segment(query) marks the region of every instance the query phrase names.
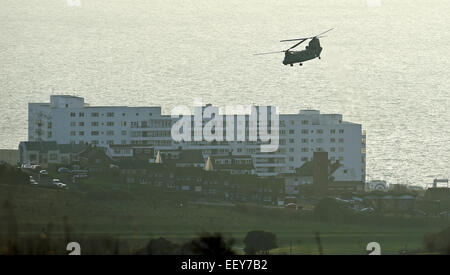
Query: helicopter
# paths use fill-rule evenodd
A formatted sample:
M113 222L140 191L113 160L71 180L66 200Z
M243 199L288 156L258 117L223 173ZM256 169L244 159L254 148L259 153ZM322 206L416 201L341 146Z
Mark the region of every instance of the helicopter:
M282 40L279 42L283 42L300 41L286 50L281 51L269 52L254 54L255 55L262 55L269 54L280 53L284 52L285 54L282 64L286 65L294 66L292 65L298 62L301 67L303 64L303 62L317 58L321 59L320 55L323 48L320 46L320 42L319 38L326 37L322 35L334 29L333 28L324 32L312 37ZM292 49L298 46L304 42L309 39L311 40L304 50L298 51L292 51Z

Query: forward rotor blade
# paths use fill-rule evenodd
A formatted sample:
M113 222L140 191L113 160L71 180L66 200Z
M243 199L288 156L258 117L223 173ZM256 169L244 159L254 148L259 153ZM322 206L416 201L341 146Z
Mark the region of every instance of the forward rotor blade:
M286 50L288 50L292 49L296 47L308 39L304 39L302 40L291 47Z
M252 54L255 55L261 55L272 54L286 52L284 51L275 51L273 52L268 52L262 53Z

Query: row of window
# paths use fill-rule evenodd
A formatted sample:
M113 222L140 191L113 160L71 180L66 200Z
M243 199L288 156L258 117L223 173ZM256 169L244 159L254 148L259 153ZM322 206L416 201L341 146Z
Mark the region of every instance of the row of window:
M114 121L108 121L107 123L106 121L106 126L111 127L112 127L116 124L115 123ZM95 127L100 125L98 121L94 121L90 123L90 125ZM77 122L72 121L70 124L71 127L73 127L77 126ZM82 126L81 127L85 126L85 122L81 122L83 121L79 122L78 121L78 126ZM126 126L128 122L124 121L122 123L121 121L121 126ZM105 125L102 121L101 125Z
M96 136L100 135L100 132L98 131L91 131L90 134L92 136ZM116 133L113 131L106 131L106 135L111 136L112 136ZM83 136L85 135L85 131L79 131L78 134L79 136ZM71 131L70 134L72 136L76 136L77 134L77 132L75 131ZM121 135L124 136L126 136L127 135L127 131L121 131ZM104 134L104 132L101 132L101 134Z
M314 132L314 130L302 129L301 132L301 134L305 134L314 133ZM322 129L317 129L315 132L317 134L323 134L324 132L324 130ZM330 134L336 134L336 129L330 129ZM295 130L291 129L287 132L290 134L295 134ZM344 129L339 129L338 132L340 134L344 134ZM286 130L280 130L280 134L284 135L285 133L286 135Z
M324 139L320 138L313 140L315 139L302 138L301 141L301 143L309 143L309 142L313 143L314 141L317 143L323 143L324 141ZM279 142L280 145L286 145L286 140L284 139L280 139ZM330 138L330 143L336 143L336 139L334 138ZM338 141L338 143L344 143L344 138L339 138ZM294 143L295 141L295 139L288 139L289 143Z
M306 161L312 160L312 158L306 157L301 157L301 161L305 162ZM330 159L332 161L336 161L336 157L335 156L331 156ZM338 159L340 161L344 161L344 157L343 156L339 156ZM289 157L289 161L292 162L294 161L294 157Z
M98 112L91 112L90 115L92 117L99 117L100 115L100 113ZM113 112L107 112L106 115L108 117L115 117L115 113ZM83 112L79 112L78 115L78 117L85 117L85 113ZM70 115L70 117L76 117L77 115L77 113L75 112L71 112ZM123 118L125 115L126 117L126 113L122 113ZM139 116L140 113L136 113L136 116ZM152 116L152 113L149 113L149 116ZM103 112L101 115L104 116Z

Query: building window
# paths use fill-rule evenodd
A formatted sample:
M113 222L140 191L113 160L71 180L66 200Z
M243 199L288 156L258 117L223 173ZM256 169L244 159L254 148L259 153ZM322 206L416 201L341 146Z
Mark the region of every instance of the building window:
M51 129L52 127L52 122L48 122L48 129Z
M80 131L79 134L79 136L84 136L84 131Z
M300 150L303 152L309 152L309 148L308 147L304 147Z
M307 120L302 120L302 125L308 125L309 123L309 121Z
M336 130L335 129L331 129L330 132L330 134L335 134L336 132Z
M79 117L84 117L84 112L80 112L79 115Z
M331 138L330 141L331 143L335 143L336 139L335 138Z
M303 138L302 140L301 138L301 142L304 143L308 143L308 139Z
M100 124L97 122L91 122L91 126L97 126Z
M126 120L125 122L124 120L121 124L121 126L126 126L127 124Z
M75 117L76 116L75 112L71 112L70 115L70 117Z
M110 136L114 135L114 131L107 131L107 135Z
M92 139L91 144L95 145L98 145L99 144L98 140L93 140Z
M330 152L335 152L335 147L331 147L330 150Z
M79 126L84 126L84 122L79 122Z
M309 132L310 131L306 129L302 129L301 132L303 134L308 134Z
M340 129L339 132L339 134L344 134L344 129Z
M76 134L76 132L75 131L71 131L70 134L71 136L75 136Z
M99 117L99 113L97 112L93 112L92 114L91 112L91 117Z
M114 113L112 112L108 112L107 115L107 117L114 117Z
M295 130L289 130L289 134L294 134L295 132Z
M99 132L97 131L91 131L91 135L94 136L98 136L99 134Z
M50 131L49 130L47 134L48 138L51 138L52 136L52 132Z
M316 132L316 134L323 134L323 129L317 129Z
M114 122L112 121L108 121L107 124L107 126L114 126Z
M121 131L121 133L123 136L127 135L127 131Z

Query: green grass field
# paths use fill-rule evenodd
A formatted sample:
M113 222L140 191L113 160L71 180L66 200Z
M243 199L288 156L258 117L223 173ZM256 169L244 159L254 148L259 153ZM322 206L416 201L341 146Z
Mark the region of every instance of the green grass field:
M91 179L79 183L76 187L64 190L41 186L0 184L0 215L2 222L0 234L7 237L8 219L4 218L12 209L17 226L18 236L38 236L42 230L47 230L52 223L52 234L56 236L64 234L63 219L67 217L71 230L79 236L101 236L106 235L118 238L130 245L126 253L132 253L143 247L152 238L163 237L175 242L184 242L203 232L219 232L230 238L235 238L235 251L242 253L242 241L248 231L263 230L272 232L277 235L279 249L271 250L271 254L313 254L319 252L314 233L319 231L324 254L367 254L366 245L370 242L380 242L382 254L397 254L406 247L409 251L421 249L424 233L436 233L449 225L441 223L425 223L419 226L409 226L408 223L395 225L337 224L314 222L299 215L291 209L269 209L256 206L242 205L231 206L221 205L204 205L196 203L197 199L188 194L163 192L146 185L129 185ZM13 209L3 206L7 199L13 204Z

